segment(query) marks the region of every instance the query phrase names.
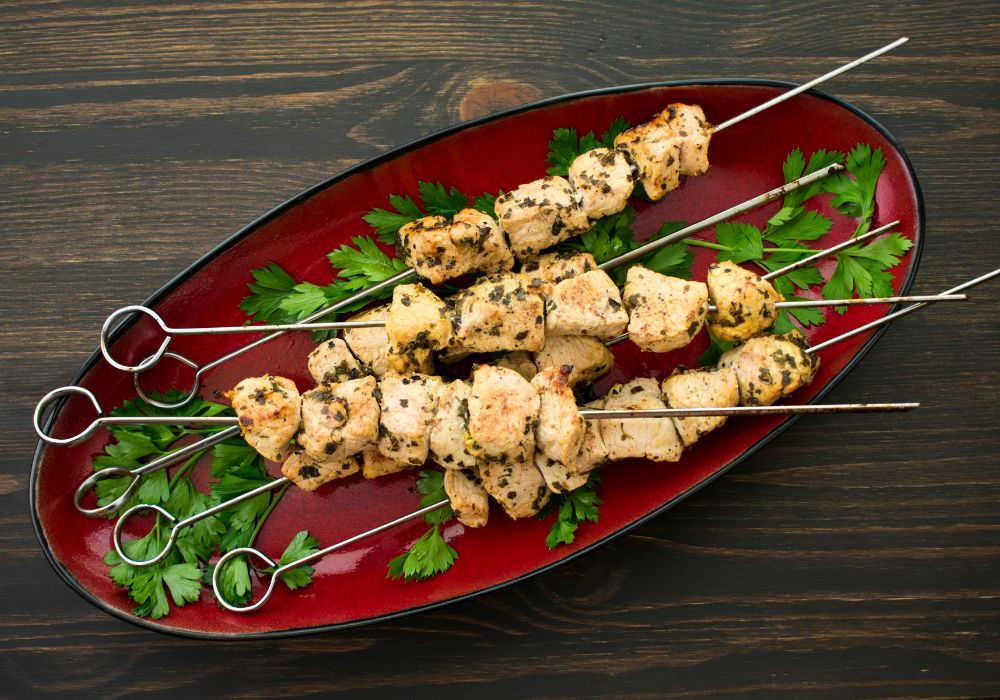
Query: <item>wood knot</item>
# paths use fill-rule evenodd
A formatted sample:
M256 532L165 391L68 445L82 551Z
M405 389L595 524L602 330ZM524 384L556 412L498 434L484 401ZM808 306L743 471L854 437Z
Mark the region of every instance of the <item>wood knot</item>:
M459 107L459 115L461 120L466 121L507 109L540 99L542 95L540 91L532 85L510 80L490 80L474 85L460 102Z

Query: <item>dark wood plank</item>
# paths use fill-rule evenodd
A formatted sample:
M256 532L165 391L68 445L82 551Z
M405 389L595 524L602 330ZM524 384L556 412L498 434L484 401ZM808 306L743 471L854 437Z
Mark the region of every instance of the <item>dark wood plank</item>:
M296 3L0 3L0 220L4 231L5 273L0 279L0 350L8 407L0 418L0 548L6 564L0 583L0 665L4 696L186 694L286 697L331 691L354 697L459 693L465 696L684 697L713 695L935 697L1000 695L1000 438L996 429L1000 338L995 287L975 291L976 301L901 321L831 396L832 401L895 395L928 407L907 417L815 417L801 422L734 472L668 514L587 557L507 590L398 622L317 637L264 642L204 643L156 635L118 621L89 606L57 580L36 545L26 510L27 467L34 442L28 416L39 395L66 380L93 346L96 328L110 310L142 298L237 227L316 181L384 149L485 112L567 91L666 78L752 76L803 80L904 33L915 40L901 51L831 83L829 90L876 115L905 145L923 182L930 231L917 289L933 292L1000 264L995 239L998 204L997 4L991 2L876 4L818 2L604 3L582 1L559 3L414 2Z

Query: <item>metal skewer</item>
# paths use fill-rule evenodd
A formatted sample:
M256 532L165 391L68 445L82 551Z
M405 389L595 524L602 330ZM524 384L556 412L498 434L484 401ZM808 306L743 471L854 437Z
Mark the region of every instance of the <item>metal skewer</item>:
M805 83L745 112L715 126L713 131L717 133L746 119L781 103L826 81L842 74L862 64L894 49L908 41L909 37L903 37L870 53L846 64L824 75Z
M290 481L287 477L281 477L213 507L180 520L161 506L153 504L138 504L123 512L114 526L113 543L118 554L125 563L139 567L151 565L163 560L172 550L181 531L202 520L237 504L262 494L282 487ZM842 413L896 412L913 410L919 407L918 403L860 403L856 404L752 406L691 408L639 409L617 411L600 409L580 409L580 415L585 418L608 419L681 418L702 416L783 415ZM161 550L151 558L144 560L132 559L126 552L121 538L126 521L139 512L153 510L173 524ZM415 513L404 517L408 519L419 515ZM377 529L359 537L382 531ZM392 527L390 523L379 528Z
M216 563L212 578L213 591L218 602L232 612L251 612L263 606L273 594L277 581L283 573L318 560L328 554L449 505L450 500L446 498L329 546L314 553L280 566L272 559L255 547L244 547L235 549L223 555ZM883 404L847 404L792 406L765 406L693 409L659 409L622 411L604 410L582 410L581 415L586 418L610 419L746 415L805 414L887 411L909 411L919 407L918 403L887 403ZM253 566L260 573L270 574L265 592L257 601L242 605L235 605L226 600L223 595L219 576L227 563L237 556L253 556L264 562L264 567ZM115 545L120 557L134 565L144 565L126 559L120 544L120 524L130 512L123 515L115 529ZM175 525L170 534L168 542L172 544L175 539L178 528L183 522L191 523L191 518ZM149 506L174 521L171 515L158 506ZM165 550L153 563L166 555Z
M411 268L322 309L307 317L299 324L290 324L275 327L275 332L269 334L199 367L191 361L186 362L196 370L193 385L182 402L168 403L153 399L143 392L138 377L133 378L137 393L152 404L162 408L177 408L196 394L200 384L202 374L250 350L266 343L291 330L303 330L304 326L348 305L415 277L415 271ZM905 43L909 38L904 37L761 104L714 127L715 134L727 128L848 71ZM114 367L137 374L152 367L163 357L170 338L166 338L159 348L145 365L125 365L112 359L108 350L107 337L111 330L111 319L122 318L133 311L146 312L145 307L130 307L111 315L102 330L101 348L105 356ZM678 233L642 247L623 256L624 260L614 265L603 264L600 269L610 269L680 239ZM262 332L266 326L259 326L255 332ZM725 218L731 218L739 213L731 213ZM767 199L758 206L773 200Z

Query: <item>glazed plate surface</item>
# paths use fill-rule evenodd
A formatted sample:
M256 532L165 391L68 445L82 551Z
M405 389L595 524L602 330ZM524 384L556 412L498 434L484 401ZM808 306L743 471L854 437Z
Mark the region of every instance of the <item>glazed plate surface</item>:
M656 515L736 465L790 424L791 418L736 418L698 444L677 464L655 464L634 459L603 469L601 522L580 526L575 544L549 550L544 543L551 521L511 521L495 505L486 529L467 529L453 520L443 533L461 557L450 571L424 582L410 583L386 579L386 565L426 530L421 521L412 522L318 561L313 585L293 593L279 585L272 600L257 613L237 615L218 608L204 589L201 602L174 609L160 621L140 620L129 614L135 603L112 584L101 558L109 548L113 521L86 519L73 509L73 488L92 471L91 460L102 452L108 436L103 430L77 447L38 447L32 469L31 506L39 539L51 563L69 585L106 611L150 628L192 636L246 637L302 633L365 623L422 610L506 585L575 557ZM147 303L173 326L239 325L245 321L239 305L253 269L274 260L297 279L324 285L333 279L325 254L354 236L371 233L360 217L373 207L385 207L389 194L416 194L418 180L438 181L471 195L511 189L545 174L547 143L556 127L601 132L619 115L636 124L673 101L701 104L711 122L721 122L783 91L783 83L745 82L657 83L556 98L463 125L395 150L323 182L247 226L151 297ZM888 163L878 185L875 226L895 220L916 245L893 271L896 292L907 292L913 280L923 240L923 215L919 187L906 157L889 133L857 109L821 94L809 92L723 132L711 141L711 169L655 204L636 201L636 237L643 239L669 220L696 221L782 183L781 162L794 147L808 154L821 148L845 151L862 142L882 149ZM359 475L326 485L313 494L291 488L268 521L256 545L275 558L295 533L306 528L324 546L418 508L415 472L366 481ZM307 333L288 334L207 374L200 393L209 400L247 376L269 372L293 378L303 391L311 387L305 358L313 346ZM616 368L596 386L597 391L638 376L666 377L676 365L696 366L708 340L703 332L690 346L666 355L641 353L630 343L615 345ZM822 367L813 384L795 394L794 403L816 402L856 363L878 338L871 332L821 352ZM131 376L113 369L95 354L72 382L91 389L107 408L134 397ZM177 338L172 348L203 364L245 343L254 335ZM889 307L852 307L843 317L827 309L827 323L806 333L813 344L891 312ZM145 322L128 327L114 342L119 356L145 357L159 344L160 336ZM74 399L53 416L55 435L75 434L93 419L92 411ZM191 374L167 360L151 373L149 386L188 386ZM827 247L850 236L852 221L834 214L835 227L815 247ZM711 251L697 248L692 278L703 279ZM761 226L781 205L776 202L742 219ZM851 400L897 400L883 392ZM199 466L195 483L206 486L207 467ZM819 265L828 277L834 262Z

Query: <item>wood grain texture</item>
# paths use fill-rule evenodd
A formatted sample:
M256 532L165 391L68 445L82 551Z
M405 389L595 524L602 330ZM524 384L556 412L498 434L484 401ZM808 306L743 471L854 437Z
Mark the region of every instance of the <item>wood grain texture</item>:
M997 41L1000 13L996 3L659 2L464 2L0 3L0 210L5 274L0 277L0 359L8 407L0 417L0 696L25 697L62 693L113 698L134 694L286 697L332 693L361 698L455 694L464 697L698 697L743 694L771 697L947 697L1000 695L1000 376L997 287L975 290L974 301L900 321L829 398L924 401L925 409L905 416L817 416L802 421L735 471L674 510L589 556L503 591L389 624L306 638L261 642L205 643L162 636L128 625L89 606L55 577L36 544L27 512L27 471L34 442L28 416L38 396L67 380L94 346L100 321L114 308L139 301L235 229L314 182L383 150L474 116L530 99L615 84L697 77L768 77L802 81L903 34L914 38L905 48L832 82L827 89L873 114L903 142L924 185L929 234L915 292L936 292L999 265Z

